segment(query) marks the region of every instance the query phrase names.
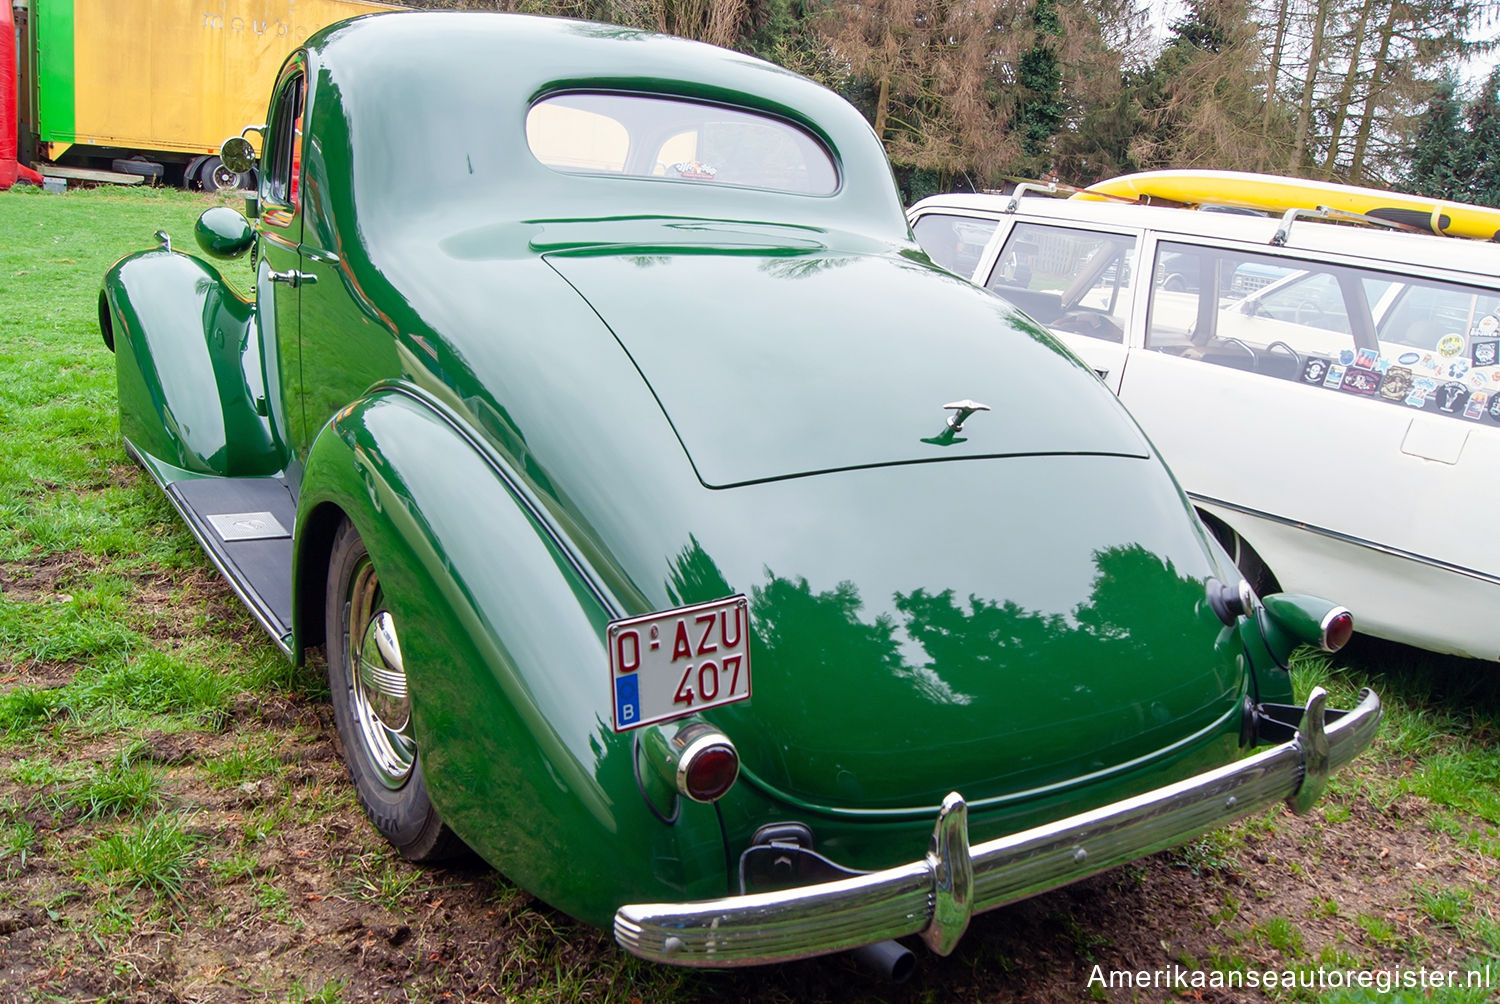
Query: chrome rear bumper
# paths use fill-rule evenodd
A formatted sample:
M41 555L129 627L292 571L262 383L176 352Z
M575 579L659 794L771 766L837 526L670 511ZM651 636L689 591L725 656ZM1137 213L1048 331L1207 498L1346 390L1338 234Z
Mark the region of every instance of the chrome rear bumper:
M917 934L939 955L952 951L973 914L1006 905L1185 841L1280 800L1304 812L1321 793L1330 773L1346 764L1373 741L1382 711L1376 693L1364 690L1357 706L1349 712L1327 711L1325 691L1317 687L1310 697L1292 738L1233 763L1129 799L969 847L965 801L955 792L943 801L927 856L908 864L855 877L787 890L676 904L629 904L618 909L613 926L618 943L637 956L674 965L714 968L764 964L836 952L895 937Z

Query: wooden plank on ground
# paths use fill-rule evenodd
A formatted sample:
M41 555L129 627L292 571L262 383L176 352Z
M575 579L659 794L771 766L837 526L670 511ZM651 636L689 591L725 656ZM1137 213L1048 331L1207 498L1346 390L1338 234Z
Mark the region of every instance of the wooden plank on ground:
M119 172L89 169L48 164L37 165L37 169L45 177L58 177L73 180L130 185L137 185L146 180L141 176Z

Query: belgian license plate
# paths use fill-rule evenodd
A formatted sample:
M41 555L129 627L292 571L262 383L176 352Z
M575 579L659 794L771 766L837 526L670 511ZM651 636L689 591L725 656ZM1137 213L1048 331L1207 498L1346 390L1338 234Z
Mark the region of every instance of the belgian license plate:
M607 634L613 692L614 731L620 732L751 697L748 604L743 594L720 600L611 622Z

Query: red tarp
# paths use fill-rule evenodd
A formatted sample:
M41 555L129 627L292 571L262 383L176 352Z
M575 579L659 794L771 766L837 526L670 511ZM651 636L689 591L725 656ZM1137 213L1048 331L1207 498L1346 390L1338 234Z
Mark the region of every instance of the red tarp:
M17 75L14 22L10 0L0 0L0 190L9 189L18 179L41 185L42 177L29 168L19 164L17 160L18 144L18 108Z

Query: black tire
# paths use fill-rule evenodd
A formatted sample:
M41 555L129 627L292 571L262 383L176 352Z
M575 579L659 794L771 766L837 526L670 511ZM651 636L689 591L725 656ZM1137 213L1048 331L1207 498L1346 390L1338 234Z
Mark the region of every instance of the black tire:
M200 186L200 174L202 165L209 159L209 155L200 155L195 157L184 166L181 181L181 188L191 190Z
M210 156L200 167L198 177L203 191L211 193L244 189L248 187L252 177L252 172L237 173L229 170L218 156Z
M369 554L358 532L346 520L335 534L328 574L325 615L327 667L335 721L346 763L359 800L376 829L408 859L417 862L440 862L465 853L463 844L442 821L428 795L419 754L410 727L410 706L395 628ZM364 672L355 672L356 661L361 661Z
M111 163L112 170L118 173L129 174L147 179L150 184L155 185L161 182L165 173L165 168L163 164L147 160L143 158L132 158L130 159L114 159Z

